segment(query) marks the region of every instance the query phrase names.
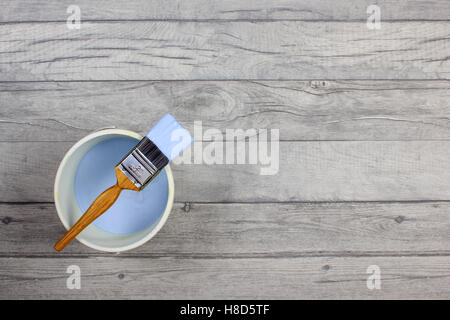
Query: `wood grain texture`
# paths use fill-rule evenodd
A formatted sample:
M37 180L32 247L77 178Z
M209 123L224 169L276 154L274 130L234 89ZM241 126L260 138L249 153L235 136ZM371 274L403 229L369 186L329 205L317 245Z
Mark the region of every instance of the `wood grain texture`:
M0 299L93 299L222 299L390 299L448 299L450 295L450 257L363 257L359 258L339 257L322 257L279 259L183 259L161 258L157 259L108 257L94 257L84 259L0 258L0 272L3 285L0 290ZM70 265L78 265L81 270L81 290L69 290L66 286L67 277L71 276L65 272ZM366 270L371 265L379 266L381 273L381 290L368 290L366 283L368 276Z
M450 202L370 203L276 203L254 204L233 203L229 204L215 203L175 203L172 213L162 230L150 241L142 246L127 252L120 253L120 257L151 257L156 259L161 257L198 258L292 258L320 256L325 257L348 256L358 257L365 256L413 256L450 255L450 240L448 236L450 228ZM30 204L0 204L0 256L21 257L55 257L118 256L93 250L75 241L61 253L55 253L52 248L55 241L60 237L64 230L58 218L53 203L32 203Z
M313 142L279 142L279 172L275 175L261 175L261 169L266 165L218 165L194 164L172 165L175 181L175 200L183 202L259 202L296 201L371 201L450 200L450 141L405 141L393 142L389 141L347 142L333 141ZM72 144L67 142L33 142L15 143L0 143L0 152L3 156L0 171L0 201L41 201L53 201L53 178L62 157Z
M0 18L0 299L84 299L88 298L229 299L283 298L290 299L450 299L449 211L450 207L450 63L450 2L446 0L312 1L276 0L247 1L227 0L152 0L108 1L2 0ZM278 175L262 176L259 165L172 165L176 185L174 209L165 226L150 242L134 250L116 255L96 252L76 242L59 256L51 248L64 230L52 205L54 176L60 160L73 143L90 132L103 127L115 126L143 133L165 112L173 113L190 131L195 120L202 120L204 129L280 128L280 165ZM82 276L82 290L67 290L67 266L80 265ZM381 268L382 290L367 290L367 269L372 264ZM377 4L381 10L381 30L367 29L367 6ZM82 23L80 31L67 29L68 5L80 6Z
M450 53L450 22L384 22L381 30L369 30L364 22L302 22L294 21L272 22L200 22L134 21L130 22L87 22L78 30L69 30L64 23L24 23L0 25L0 81L75 80L229 80L237 79L280 80L342 79L450 79L449 57Z
M235 0L176 0L172 1L152 0L128 0L125 7L123 1L99 0L94 1L84 0L77 0L76 4L80 7L82 20L109 20L166 19L184 20L199 19L219 19L223 20L238 19L260 20L273 19L308 20L366 20L368 16L366 12L369 5L376 4L380 7L383 20L413 20L448 20L450 5L448 1L444 0L423 1L417 0L377 0L376 2L368 0L342 0L338 2L331 0L314 1L276 0L243 1ZM69 15L66 12L67 6L75 4L72 0L33 0L32 2L24 0L3 0L0 15L0 22L35 21L65 21Z
M164 113L169 112L188 129L192 132L194 121L202 121L204 130L215 128L223 132L227 129L280 128L280 140L450 140L450 81L362 81L166 81L60 82L0 82L0 141L77 141L89 133L100 128L116 126L145 134L149 129Z

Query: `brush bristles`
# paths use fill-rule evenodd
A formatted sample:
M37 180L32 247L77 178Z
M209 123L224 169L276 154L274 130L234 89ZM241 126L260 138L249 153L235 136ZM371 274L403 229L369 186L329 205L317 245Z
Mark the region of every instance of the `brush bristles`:
M148 138L144 137L119 163L117 166L135 185L140 190L143 188L168 164L169 160L159 148Z
M169 162L169 160L161 151L149 138L145 137L137 144L136 149L140 151L144 157L154 165L158 171L165 167Z

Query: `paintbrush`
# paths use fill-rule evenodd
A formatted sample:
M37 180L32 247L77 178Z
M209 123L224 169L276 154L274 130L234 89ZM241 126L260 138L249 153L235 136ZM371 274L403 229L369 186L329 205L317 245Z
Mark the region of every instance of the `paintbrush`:
M140 191L147 186L170 161L179 154L191 144L193 139L187 130L182 127L170 114L165 114L158 122L138 144L115 166L115 170L117 179L117 183L99 195L83 215L54 246L57 251L61 251L69 243L84 229L97 218L109 209L115 202L123 189Z

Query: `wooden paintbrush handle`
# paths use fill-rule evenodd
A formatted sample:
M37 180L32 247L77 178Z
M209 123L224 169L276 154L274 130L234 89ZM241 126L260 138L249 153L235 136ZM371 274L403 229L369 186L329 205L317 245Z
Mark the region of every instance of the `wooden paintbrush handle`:
M60 251L69 243L84 229L93 221L97 218L113 205L123 189L116 184L99 195L95 201L91 205L83 215L70 229L54 246L55 250Z

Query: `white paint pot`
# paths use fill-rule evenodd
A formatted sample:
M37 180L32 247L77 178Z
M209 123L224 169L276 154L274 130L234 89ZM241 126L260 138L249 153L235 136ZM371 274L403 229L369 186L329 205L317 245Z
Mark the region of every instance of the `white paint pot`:
M60 164L56 176L54 186L54 197L57 213L64 227L68 230L83 214L78 205L75 196L74 188L76 172L80 162L88 151L95 145L108 139L120 137L130 137L136 139L136 143L143 137L138 134L131 131L119 129L104 129L88 135L76 143L66 154ZM121 234L108 232L103 230L92 224L82 231L76 238L80 242L87 246L97 250L109 252L119 252L129 250L137 247L143 244L152 238L162 227L166 221L171 211L173 205L174 191L174 184L173 177L169 164L164 169L167 177L168 193L168 197L164 212L160 216L153 224L140 231L129 234Z

